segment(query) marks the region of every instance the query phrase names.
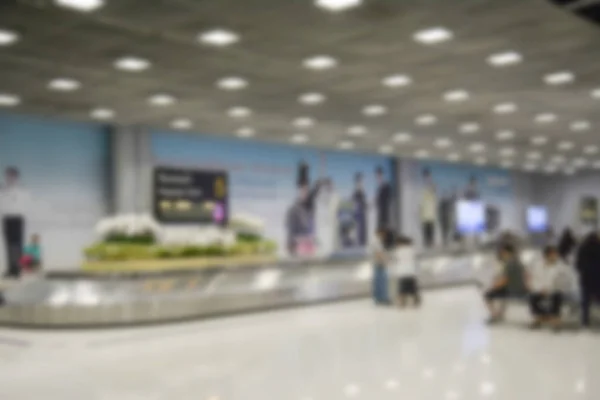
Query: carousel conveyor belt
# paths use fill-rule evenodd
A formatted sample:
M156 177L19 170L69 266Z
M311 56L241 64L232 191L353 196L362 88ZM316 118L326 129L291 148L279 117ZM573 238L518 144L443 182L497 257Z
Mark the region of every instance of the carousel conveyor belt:
M77 328L128 325L166 322L330 301L369 296L371 288L372 266L368 259L340 259L244 267L218 267L195 271L101 275L76 272L50 274L44 277L26 279L6 290L4 294L6 304L0 308L0 325L36 328ZM491 252L453 252L418 257L419 284L425 289L471 283L476 281Z

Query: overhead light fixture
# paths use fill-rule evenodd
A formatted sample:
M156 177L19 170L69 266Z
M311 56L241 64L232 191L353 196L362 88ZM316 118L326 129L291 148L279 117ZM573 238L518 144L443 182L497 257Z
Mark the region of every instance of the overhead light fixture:
M532 138L531 139L531 143L536 146L542 146L548 143L548 138L544 136L536 136Z
M510 157L514 157L516 153L516 150L512 147L507 147L500 149L499 153L501 157L510 158Z
M227 77L220 79L217 83L217 87L224 90L239 90L247 87L249 82L243 78L235 76Z
M600 88L595 88L597 89L593 89L590 93L590 96L595 99L600 99Z
M117 59L114 63L115 68L126 71L133 72L138 72L143 71L149 68L151 64L148 60L142 58L131 56L128 56Z
M74 91L80 88L82 84L78 81L70 78L57 78L49 81L48 87L50 90L61 91L65 92Z
M19 105L21 102L21 98L18 96L13 94L7 93L0 93L0 107L13 107Z
M105 2L104 0L54 0L54 3L58 6L71 9L82 12L91 12L96 10L103 6Z
M359 125L352 125L354 126L350 126L347 130L347 134L354 137L359 137L363 136L367 134L367 129L365 126Z
M459 127L459 132L464 135L469 135L477 133L480 129L480 125L478 123L472 122L468 122L461 124Z
M567 151L572 150L575 146L573 142L567 141L561 141L557 146L558 149L563 151Z
M400 133L396 133L393 137L392 140L397 143L404 143L408 142L412 140L412 136L410 133L404 132L398 132Z
M573 160L572 165L577 168L582 168L588 165L588 160L584 158L577 158Z
M549 165L544 168L544 172L548 173L549 174L553 174L557 172L557 167L553 165Z
M452 146L453 142L448 138L439 138L435 140L435 146L439 148L447 148L451 146Z
M169 94L163 93L159 93L153 95L148 98L148 102L153 106L163 107L168 106L174 104L176 100L175 97Z
M491 55L487 58L487 62L491 65L497 67L503 67L517 64L521 62L523 58L522 55L517 52L513 51L504 51L506 52L496 53Z
M8 46L13 44L19 40L19 36L16 32L9 30L4 29L0 29L0 46Z
M220 28L201 33L197 36L197 40L203 44L212 46L217 47L225 47L237 43L240 39L239 35L232 31L225 29Z
M566 162L566 158L564 156L557 154L552 157L550 161L554 164L562 164Z
M530 160L539 160L542 158L542 154L540 152L536 151L531 151L526 154L526 158Z
M290 139L293 144L303 144L308 142L308 136L305 134L298 133L293 135L292 135L291 139Z
M428 151L424 149L419 149L421 150L417 150L414 154L416 158L424 159L425 158L429 158L430 155Z
M475 160L475 164L478 165L482 166L487 164L487 159L484 157L477 157Z
M591 128L591 124L589 121L585 120L578 120L570 123L570 130L576 132L580 132L589 130Z
M255 135L255 131L253 128L249 127L242 127L238 129L236 133L238 137L243 138L247 138L251 137Z
M448 91L443 94L443 99L448 102L460 102L468 100L469 96L469 93L465 90L461 89L458 89L454 90Z
M502 115L506 114L510 114L516 112L517 110L517 106L515 103L507 102L505 103L500 103L494 106L493 109L494 113Z
M600 169L600 159L599 161L595 161L592 165L592 168L596 169Z
M178 119L174 119L171 123L171 127L175 129L182 130L187 130L192 128L193 124L191 120L186 118L176 118Z
M102 120L108 120L114 118L115 114L115 111L111 109L107 108L95 108L90 112L90 116L95 119Z
M303 62L304 67L309 69L318 70L325 70L333 68L338 65L338 61L334 58L330 56L326 55L318 55L305 59Z
M379 116L386 114L388 110L386 106L378 104L371 104L373 105L368 105L364 107L362 111L364 115L372 117Z
M472 143L469 147L469 151L473 153L478 153L485 152L486 148L485 144L481 142L474 142L476 143Z
M514 167L514 163L512 161L508 160L505 160L500 163L501 167L504 168L509 169Z
M551 113L540 113L535 116L535 122L538 123L543 124L552 123L556 121L557 120L557 116L555 114Z
M326 100L326 96L320 93L316 92L308 92L310 93L305 93L299 96L298 101L303 104L308 105L316 105L322 103Z
M575 75L570 71L558 71L560 72L551 73L544 76L544 80L546 84L551 85L561 85L573 82L575 79Z
M412 79L407 75L399 74L394 74L396 75L391 75L386 77L382 79L382 84L385 86L392 88L402 87L410 85L412 83Z
M460 154L456 153L452 153L447 156L447 160L451 162L457 162L461 160L461 158Z
M574 175L576 173L576 169L571 167L566 168L563 172L566 175Z
M435 27L416 32L413 36L413 39L418 42L427 45L432 45L444 42L453 39L453 33L447 29L443 27Z
M598 146L594 145L587 145L589 146L585 146L583 150L584 154L589 155L594 155L598 153L599 151L599 150Z
M394 151L393 147L390 145L381 145L379 149L379 153L387 155L392 154Z
M515 138L515 132L511 130L502 130L498 132L497 131L496 138L497 140L502 141L506 141L511 140Z
M351 141L345 140L338 143L338 147L343 150L350 150L354 148L355 146L355 144Z
M341 12L353 8L360 6L363 2L363 0L315 0L315 4L316 6L331 12Z
M314 126L315 122L313 118L307 117L300 117L298 118L297 118L292 122L293 126L294 126L298 128L309 128Z
M249 108L240 106L236 106L229 109L227 113L230 117L235 118L245 118L251 115L253 113L252 112Z
M528 172L533 172L537 170L538 168L538 166L536 164L532 163L526 163L523 167L524 170Z
M429 126L433 125L437 123L437 118L435 115L431 114L423 114L416 117L415 122L417 125L424 126Z

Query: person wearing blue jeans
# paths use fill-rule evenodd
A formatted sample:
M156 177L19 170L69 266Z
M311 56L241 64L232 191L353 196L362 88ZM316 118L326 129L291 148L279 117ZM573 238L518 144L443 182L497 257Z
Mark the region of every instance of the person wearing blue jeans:
M376 304L380 305L385 304L389 304L388 285L388 273L386 264L387 260L386 254L386 250L384 245L388 234L385 230L380 230L374 240L373 247L373 265L374 269L373 276L373 298Z

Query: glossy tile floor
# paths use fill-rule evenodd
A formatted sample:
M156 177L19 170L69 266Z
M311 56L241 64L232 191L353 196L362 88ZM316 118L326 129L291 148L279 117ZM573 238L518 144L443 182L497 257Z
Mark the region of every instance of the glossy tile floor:
M405 399L530 399L535 400L600 399L600 335L587 332L531 332L524 328L528 320L525 307L511 307L508 324L488 329L482 322L485 315L477 290L464 288L426 293L424 307L419 310L404 311L376 308L367 300L226 318L161 327L81 332L25 332L10 330L0 330L0 400L157 400L268 400Z

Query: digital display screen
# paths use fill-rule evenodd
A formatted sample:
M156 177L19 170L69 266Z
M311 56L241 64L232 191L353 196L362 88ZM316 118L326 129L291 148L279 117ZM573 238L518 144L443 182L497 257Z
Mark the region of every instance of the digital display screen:
M163 223L197 223L221 225L227 224L229 215L228 192L228 176L226 172L220 171L210 171L165 167L157 167L154 171L154 212L156 220Z
M482 233L486 230L485 205L481 202L477 201L463 201L458 201L456 206L457 230L462 234L466 235Z
M527 210L527 217L526 215L528 231L538 233L544 232L548 230L548 215L546 207L534 206L530 206Z

